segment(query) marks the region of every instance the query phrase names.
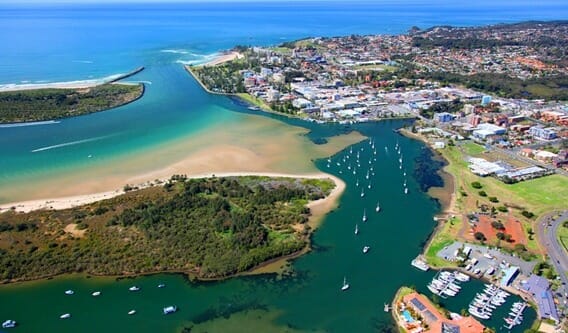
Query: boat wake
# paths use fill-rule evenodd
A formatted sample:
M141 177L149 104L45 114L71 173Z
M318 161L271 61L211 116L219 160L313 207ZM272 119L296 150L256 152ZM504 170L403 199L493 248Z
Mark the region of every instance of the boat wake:
M33 153L49 150L65 147L70 146L86 143L101 140L110 137L110 134L109 136L105 136L97 137L86 139L69 142L54 145L38 148L31 151Z
M34 126L45 125L58 124L61 122L59 121L50 120L50 121L27 122L22 123L0 124L0 128L6 128L21 127Z

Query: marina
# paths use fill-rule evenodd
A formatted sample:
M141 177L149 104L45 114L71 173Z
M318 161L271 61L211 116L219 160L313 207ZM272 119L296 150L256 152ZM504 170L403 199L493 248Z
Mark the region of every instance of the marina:
M526 302L515 302L510 310L509 315L508 317L504 318L505 323L506 323L505 327L510 330L515 326L519 325L521 324L523 320L523 315L522 317L523 312L528 305Z
M494 310L505 303L506 299L510 294L491 284L486 284L483 292L477 293L475 297L470 304L468 310L469 313L474 316L481 319L490 319L492 315Z
M461 288L459 284L458 280L453 272L445 271L439 271L434 277L430 283L427 287L432 293L439 296L443 298L456 296L460 292Z

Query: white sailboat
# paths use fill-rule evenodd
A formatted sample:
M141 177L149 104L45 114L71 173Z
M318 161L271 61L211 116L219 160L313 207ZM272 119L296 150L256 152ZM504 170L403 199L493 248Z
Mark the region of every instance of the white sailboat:
M379 201L378 201L375 209L377 213L378 212L379 212L381 208L380 207Z
M370 182L368 185L368 189L371 189L372 186Z
M368 252L370 249L370 247L368 246L364 246L362 251L363 251L364 254Z
M370 175L369 171L367 171L366 178L367 179L369 179L369 173Z
M361 195L359 196L364 197L365 195L364 191L362 188Z
M356 224L354 232L355 235L358 235L359 232L358 225Z
M346 277L344 277L343 286L342 284L341 290L344 291L345 291L350 288L350 286L347 282Z
M356 183L357 188L359 186L359 182L357 178Z
M367 209L364 209L363 218L362 216L362 221L365 222L367 221L366 210Z

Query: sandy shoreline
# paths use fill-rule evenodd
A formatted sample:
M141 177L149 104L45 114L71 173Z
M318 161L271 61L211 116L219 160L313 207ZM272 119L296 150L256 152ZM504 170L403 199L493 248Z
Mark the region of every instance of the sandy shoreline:
M345 183L338 178L332 175L324 173L306 174L296 174L261 172L223 172L221 173L209 173L192 175L187 177L193 179L200 178L246 176L260 176L315 179L323 179L328 178L334 181L336 186L328 196L322 199L310 202L308 206L312 211L312 219L319 220L334 204L345 188ZM18 212L28 212L43 209L51 209L58 210L71 208L115 197L125 193L123 189L90 194L55 198L51 198L8 203L0 205L0 213L5 211L14 210ZM167 181L169 179L159 179L158 182L148 182L132 185L142 189Z
M238 58L242 58L243 56L242 54L236 51L232 51L227 53L223 53L211 60L205 63L197 65L200 66L213 66L221 64Z
M140 72L144 69L144 67L140 67L126 73L117 74L101 78L60 82L42 83L26 83L18 84L14 83L6 84L0 84L0 92L5 92L29 90L54 88L52 89L85 89L109 83L114 83L119 80L127 78ZM130 84L128 83L119 83L122 84Z
M447 171L448 161L446 161L442 155L433 148L431 143L422 136L402 128L398 131L403 135L413 139L418 140L426 144L435 154L437 158L443 159L446 165L437 172L442 178L444 182L444 187L431 187L428 191L428 195L438 200L442 206L441 213L443 215L451 214L456 215L456 201L455 176Z

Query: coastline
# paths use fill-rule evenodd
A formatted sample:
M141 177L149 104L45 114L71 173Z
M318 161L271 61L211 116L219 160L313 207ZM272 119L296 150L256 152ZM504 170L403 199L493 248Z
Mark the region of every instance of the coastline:
M198 64L197 66L213 66L221 64L235 59L239 59L243 57L243 56L240 52L234 51L230 51L228 52L224 52L209 61L202 64Z
M188 179L220 177L263 176L278 178L278 177L308 179L330 179L334 182L335 186L326 197L308 202L307 206L311 212L307 225L310 227L308 236L318 227L325 214L336 207L339 199L346 187L345 183L337 177L327 173L303 174L295 174L260 172L256 173L238 172L196 175L189 176ZM62 210L92 203L102 200L109 199L127 193L123 190L116 190L86 195L82 195L69 197L30 201L0 205L0 214L11 210L24 213L40 209ZM124 278L167 273L183 274L200 281L214 281L223 280L237 276L273 273L278 272L290 260L298 257L310 251L312 244L308 241L307 245L299 251L280 257L270 259L244 272L217 278L199 278L191 271L170 270L130 274L112 275L101 275L89 273L86 275L93 276L119 278ZM60 274L42 276L30 279L16 279L2 282L3 284L50 279L59 276L63 276L78 273L71 272ZM138 190L162 184L167 180L162 179L149 183L137 184Z
M444 162L443 168L439 169L437 172L443 180L445 186L439 187L430 187L427 194L435 199L437 199L441 206L440 215L448 215L450 214L457 215L456 206L457 202L456 191L456 182L455 175L448 171L449 161L441 154L434 149L430 142L420 135L414 133L404 128L402 128L397 131L406 137L423 142L434 154L436 158Z
M17 202L12 202L0 205L0 213L12 210L18 212L25 213L37 210L44 209L62 210L92 203L102 200L109 199L127 193L122 189L88 194L54 198L39 199ZM345 183L340 179L330 174L325 173L297 174L293 174L270 172L223 172L219 173L209 173L190 175L186 178L193 179L219 177L265 176L270 177L298 178L311 179L331 179L336 185L329 195L324 198L308 203L309 208L317 211L317 213L312 213L311 219L320 219L326 213L321 210L320 206L329 207L334 206L327 203L328 198L336 201L345 188ZM131 185L140 189L156 186L167 181L170 178L162 178L151 182L147 182Z
M143 71L145 69L144 65L128 72L98 79L84 80L70 81L47 83L17 84L0 84L0 92L9 92L40 89L47 89L51 88L56 89L83 89L111 83L116 83L121 80L135 75ZM118 83L121 84L131 84L129 83Z

